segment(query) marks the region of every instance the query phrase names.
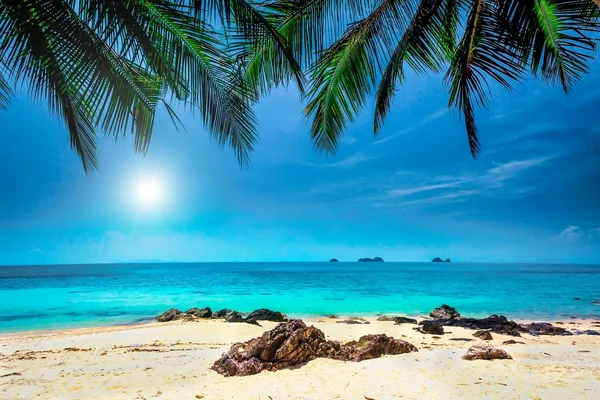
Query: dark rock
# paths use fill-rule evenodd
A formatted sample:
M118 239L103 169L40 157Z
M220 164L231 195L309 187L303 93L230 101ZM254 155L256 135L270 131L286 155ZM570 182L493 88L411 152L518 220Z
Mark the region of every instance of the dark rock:
M578 301L582 300L578 297L574 297L576 298L573 298L573 300Z
M533 323L529 324L524 324L520 327L534 336L541 335L552 335L569 336L573 334L571 332L561 327L556 327L549 323Z
M422 324L420 332L429 334L438 335L444 334L444 327L436 323L436 321L424 321L421 323Z
M451 262L451 259L449 258L447 258L443 261L446 262Z
M504 340L503 345L518 344L525 344L525 343L520 341L516 341L512 339L506 341L505 342Z
M508 321L505 316L492 315L484 319L468 318L439 319L432 322L442 326L454 326L477 330L488 330L495 333L516 336L520 336L520 333L526 331L514 321Z
M443 261L440 257L436 257L431 261L434 262L443 262Z
M221 310L214 312L212 316L214 318L224 318L234 310L226 309L221 309Z
M430 317L436 319L457 319L461 318L461 316L456 310L456 309L445 304L444 304L438 308L436 308L430 312Z
M587 330L583 332L588 335L596 335L594 336L600 335L600 332L599 332L595 330Z
M358 262L384 262L384 260L380 257L377 257L373 258L359 258Z
M327 316L327 318L332 319L337 319L340 317L334 314L331 314Z
M228 314L226 314L225 318L224 318L226 322L231 323L246 323L258 326L261 326L255 318L243 317L241 313L236 311L232 311Z
M308 327L300 320L291 320L279 324L273 329L264 333L260 337L252 339L244 343L235 343L228 352L223 354L221 358L210 368L225 376L244 375L253 375L265 370L273 371L310 361L318 357L323 357L346 361L361 361L367 359L379 357L385 354L399 354L418 350L408 342L381 335L367 335L360 338L357 342L353 341L343 345L334 341L326 341L324 333L313 326Z
M558 321L554 323L557 325L564 325L564 322Z
M468 338L451 338L448 340L453 341L463 341L465 342L474 341L474 339Z
M393 320L396 326L397 325L403 324L406 323L413 324L417 324L417 321L418 320L405 317L394 317Z
M211 318L212 316L212 311L210 307L206 307L201 309L197 308L192 308L187 311L186 310L186 315L189 316L196 318Z
M396 317L386 316L379 316L377 319L377 321L381 321L386 322L394 321L394 318Z
M287 320L287 316L283 313L277 311L273 311L268 309L263 308L254 311L250 313L247 317L249 319L254 319L259 321L261 320L278 322L282 322Z
M336 321L336 323L341 324L339 323L350 324L363 324L363 322L356 320L347 319L347 320Z
M330 262L339 262L339 260L335 258L333 258L328 261Z
M594 303L592 304L596 305L600 305L600 300L596 300L592 302Z
M489 331L481 330L480 331L476 331L473 335L475 337L477 337L483 340L492 340L493 338L493 337Z
M503 350L486 344L478 344L469 348L468 352L462 356L462 359L467 360L483 360L506 359L513 359L510 355Z
M156 318L158 322L167 322L172 321L183 318L183 315L181 311L175 308L171 308L166 311L157 317Z

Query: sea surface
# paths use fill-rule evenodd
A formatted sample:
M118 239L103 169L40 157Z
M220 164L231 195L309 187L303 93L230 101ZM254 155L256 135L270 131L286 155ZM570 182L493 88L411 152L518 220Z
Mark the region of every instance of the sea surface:
M423 315L444 303L454 306L464 316L484 317L493 314L503 314L512 319L557 320L570 317L600 319L600 306L592 303L600 298L600 265L485 264L467 263L341 263L189 263L25 266L0 267L0 332L126 324L149 320L170 307L186 310L193 307L229 308L247 312L264 307L282 311L291 316L318 316L332 313L346 315L374 315L378 314Z

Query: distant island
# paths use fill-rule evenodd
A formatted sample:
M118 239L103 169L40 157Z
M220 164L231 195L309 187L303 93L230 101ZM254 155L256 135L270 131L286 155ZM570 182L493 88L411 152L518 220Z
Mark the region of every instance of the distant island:
M380 257L377 257L373 258L359 258L358 262L384 262L384 260Z
M448 258L445 259L447 260L442 260L441 258L437 257L433 259L432 262L448 262L448 263L452 261Z
M333 258L328 261L330 262L339 262L339 260L335 258Z

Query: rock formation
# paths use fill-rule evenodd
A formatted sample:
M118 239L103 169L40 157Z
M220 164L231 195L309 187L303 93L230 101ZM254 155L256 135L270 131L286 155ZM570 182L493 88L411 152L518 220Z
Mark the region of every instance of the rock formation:
M439 257L436 257L431 261L435 263L442 262L451 262L450 258L445 258L447 259L443 260Z
M468 352L462 356L462 359L467 360L483 360L506 359L513 359L507 352L502 349L497 348L486 344L478 344L469 348Z
M381 316L377 318L377 321L392 321L397 325L403 324L404 323L417 324L417 320L405 317L395 317L385 316Z
M274 311L264 308L258 309L250 313L246 318L248 319L252 319L260 321L269 321L280 322L287 321L287 316L283 313L276 311Z
M358 262L384 262L384 260L380 257L377 257L373 258L359 258Z
M168 322L183 318L183 313L179 310L175 308L171 308L166 311L158 316L156 318L158 322Z
M493 338L493 337L489 331L481 330L477 331L472 335L475 337L477 337L483 340L492 340Z
M333 258L328 261L330 262L339 262L339 260L335 258Z
M264 333L260 337L252 339L244 343L235 343L228 352L223 354L221 358L210 368L225 376L253 375L265 370L275 371L280 369L307 362L320 357L346 361L359 361L379 357L386 354L399 354L416 351L416 347L407 342L389 337L383 334L377 335L365 335L358 340L343 344L336 341L327 341L323 332L313 326L308 327L300 320L292 320L279 324L273 329Z
M435 309L430 312L430 317L438 320L443 319L460 319L461 317L460 313L457 312L456 309L445 304Z

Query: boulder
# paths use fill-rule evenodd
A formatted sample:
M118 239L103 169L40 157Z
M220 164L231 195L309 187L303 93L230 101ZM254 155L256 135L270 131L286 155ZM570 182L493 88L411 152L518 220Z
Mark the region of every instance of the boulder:
M212 317L215 318L224 318L234 310L226 309L222 309L213 313Z
M250 319L254 319L260 321L262 320L267 321L282 322L287 320L287 316L283 313L276 311L274 311L264 308L258 309L250 313L246 318Z
M532 323L528 324L524 324L520 325L522 329L526 331L535 336L542 335L552 335L569 336L573 334L571 332L561 327L554 326L549 323Z
M381 316L377 318L377 321L393 322L397 325L403 324L404 323L417 324L417 320L405 317L399 317L385 316Z
M212 311L210 307L206 307L201 309L197 308L192 308L186 311L186 315L196 318L204 318L202 319L211 318L212 316Z
M443 326L454 326L477 330L488 330L495 333L516 336L520 336L521 332L527 331L514 321L508 321L505 316L492 315L482 319L459 317L461 318L443 319L434 320L436 324Z
M260 337L252 339L244 343L235 343L228 352L223 354L221 358L210 368L225 376L254 375L264 370L275 371L280 369L307 362L319 357L329 358L346 361L361 361L367 359L379 357L385 354L399 354L418 350L408 342L381 335L366 335L355 341L343 345L336 341L327 341L323 332L313 326L307 327L302 320L291 320L279 324L273 329L264 333Z
M456 311L456 309L445 304L435 309L430 312L430 317L436 319L460 319L461 315Z
M444 334L444 327L436 323L436 321L423 321L421 325L422 325L420 331L423 333L431 334L436 335L440 335Z
M348 319L344 320L336 321L336 323L341 324L339 323L348 324L370 324L370 322L369 321L354 319Z
M333 258L328 261L330 262L339 262L339 260L335 258Z
M487 344L478 344L469 348L468 352L462 356L462 359L467 360L483 360L506 359L513 359L507 352L502 349L497 348Z
M477 337L483 340L492 340L493 338L490 332L489 331L481 330L480 331L476 331L473 335L475 337Z
M505 341L502 343L503 345L518 344L525 344L525 343L520 341L516 341L512 339Z
M158 316L156 318L158 322L168 322L183 318L183 313L179 310L175 308L171 308L166 311Z
M451 259L449 258L447 258L443 261L446 262L450 263L451 261Z

